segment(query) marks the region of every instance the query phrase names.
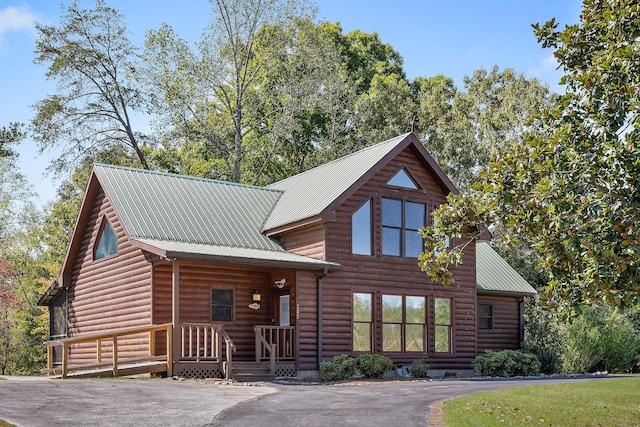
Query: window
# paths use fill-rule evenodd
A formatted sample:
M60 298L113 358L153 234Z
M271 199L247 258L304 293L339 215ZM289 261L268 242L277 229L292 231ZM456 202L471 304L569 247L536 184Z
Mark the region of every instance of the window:
M401 169L386 183L389 185L411 189L419 189L418 186L405 169Z
M451 298L435 298L435 351L438 353L451 353L451 328L452 324L451 307Z
M279 326L290 326L290 295L281 295L279 299Z
M383 351L388 352L425 352L425 345L426 301L426 297L416 296L382 295L383 341Z
M479 304L479 311L478 324L480 329L493 329L493 320L492 305L488 304Z
M115 234L111 226L108 221L104 218L104 224L99 236L97 245L94 251L94 260L100 259L114 254L117 252L117 239Z
M233 295L232 290L212 289L212 321L228 322L233 320Z
M371 255L372 253L372 244L371 211L371 200L367 200L352 216L352 233L351 237L352 243L352 254Z
M372 352L372 330L373 308L372 303L373 295L370 293L353 293L353 320L352 341L353 351L360 352Z
M419 231L426 223L426 204L398 200L385 198L382 198L382 251L383 255L402 256L412 258L417 258L423 250L423 241Z

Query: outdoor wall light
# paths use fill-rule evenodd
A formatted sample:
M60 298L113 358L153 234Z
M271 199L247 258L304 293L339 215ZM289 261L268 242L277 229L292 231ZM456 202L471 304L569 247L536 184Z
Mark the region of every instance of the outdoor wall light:
M258 291L254 289L252 292L252 301L256 302L260 302L261 300L261 295Z

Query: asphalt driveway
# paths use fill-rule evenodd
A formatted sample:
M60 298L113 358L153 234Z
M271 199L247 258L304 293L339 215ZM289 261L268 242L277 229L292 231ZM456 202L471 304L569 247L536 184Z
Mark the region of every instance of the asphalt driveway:
M471 380L372 382L325 385L291 385L267 383L263 385L224 385L211 382L177 381L169 379L59 380L14 377L0 382L0 418L20 426L160 426L351 426L356 425L379 426L399 425L408 426L428 426L430 404L447 398L475 392L522 386L554 384L598 379L546 379L475 381Z

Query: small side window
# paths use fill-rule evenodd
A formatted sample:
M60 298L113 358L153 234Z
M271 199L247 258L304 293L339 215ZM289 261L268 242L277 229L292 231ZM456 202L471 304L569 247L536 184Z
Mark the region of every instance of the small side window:
M105 218L104 224L98 238L97 244L94 251L94 261L117 253L117 239L115 234L109 222Z
M493 314L492 305L488 304L479 304L479 317L478 324L480 329L493 329Z
M233 294L232 290L220 289L212 289L212 321L217 322L229 322L233 320Z

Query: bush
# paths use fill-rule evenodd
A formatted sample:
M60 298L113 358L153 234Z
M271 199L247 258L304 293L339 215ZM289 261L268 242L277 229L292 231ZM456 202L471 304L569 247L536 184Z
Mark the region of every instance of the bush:
M475 357L472 365L474 370L479 374L485 376L511 377L516 376L531 376L540 374L540 363L535 355L512 350L505 350L498 352L487 350L486 354Z
M430 369L429 365L425 363L424 359L414 359L409 367L409 372L413 378L427 378Z
M567 373L581 373L606 370L615 373L627 373L636 370L640 352L640 338L634 322L635 313L633 311L624 316L608 307L600 306L593 306L583 310L579 316L562 325L563 339L563 345L561 354L563 371Z
M558 321L550 311L542 307L535 298L525 298L524 305L524 341L522 347L523 352L536 355L541 364L541 372L548 374L559 373L562 365L561 356L562 340Z
M345 354L341 354L333 358L333 362L323 362L321 363L319 379L322 381L338 381L348 379L356 375L356 363L355 359Z
M356 367L365 378L382 378L384 374L392 369L393 365L392 360L385 356L376 354L361 354L356 360Z

